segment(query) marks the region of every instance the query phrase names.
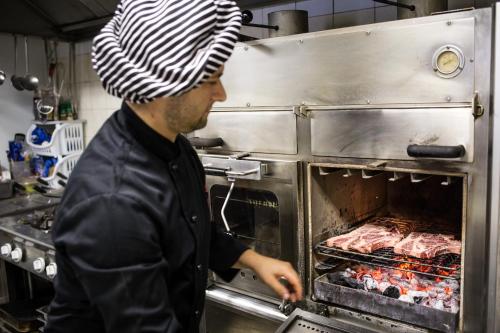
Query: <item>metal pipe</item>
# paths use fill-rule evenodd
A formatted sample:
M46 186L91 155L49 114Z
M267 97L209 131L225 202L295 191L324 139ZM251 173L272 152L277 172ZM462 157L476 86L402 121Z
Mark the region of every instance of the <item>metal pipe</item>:
M446 11L448 7L448 0L398 0L398 6L397 11L398 19L403 19L419 17L428 16L434 13ZM404 6L414 6L415 10L411 11L404 9Z
M244 23L241 25L246 26L261 28L265 28L277 31L279 30L279 26L273 25L253 24L255 23Z

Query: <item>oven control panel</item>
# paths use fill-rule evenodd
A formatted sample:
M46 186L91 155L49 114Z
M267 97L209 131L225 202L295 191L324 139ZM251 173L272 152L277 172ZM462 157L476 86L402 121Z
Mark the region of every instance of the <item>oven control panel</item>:
M55 249L53 245L50 232L51 218L45 210L40 212L2 218L0 220L0 258L44 279L51 281L57 275L57 266L55 262Z
M39 244L34 243L29 240L0 231L0 258L34 274L51 281L57 273L57 266L55 262L55 250L52 249Z

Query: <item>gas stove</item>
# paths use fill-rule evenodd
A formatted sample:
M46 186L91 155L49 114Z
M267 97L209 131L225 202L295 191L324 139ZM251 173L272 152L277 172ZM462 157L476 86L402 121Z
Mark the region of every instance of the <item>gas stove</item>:
M0 200L0 217L10 216L15 215L26 213L32 211L36 209L41 209L51 207L58 204L60 202L60 198L57 196L46 196L39 194L29 194L31 195L20 196L8 199Z
M54 217L55 205L37 209L31 211L16 215L0 218L0 258L36 275L47 280L52 280L57 273L57 267L55 261L55 249L52 242L50 231Z

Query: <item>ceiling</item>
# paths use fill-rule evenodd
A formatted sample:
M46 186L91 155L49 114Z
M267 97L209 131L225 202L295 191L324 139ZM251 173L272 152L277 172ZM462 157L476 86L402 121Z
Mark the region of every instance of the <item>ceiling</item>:
M68 41L76 41L91 38L111 17L119 0L2 0L0 3L0 13L4 14L0 20L0 32L7 33L27 35L32 35L50 38L56 38ZM277 3L283 1L255 0L236 0L240 7L244 9L271 3Z

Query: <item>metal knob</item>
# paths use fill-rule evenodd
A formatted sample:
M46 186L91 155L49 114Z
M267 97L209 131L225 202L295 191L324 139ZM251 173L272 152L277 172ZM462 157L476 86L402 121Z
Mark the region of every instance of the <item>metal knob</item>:
M42 273L45 269L45 259L40 257L40 258L35 259L33 262L33 267L34 271L38 273Z
M17 247L13 250L12 249L11 256L12 260L17 263L21 261L23 257L23 252L21 248Z
M6 243L0 247L0 252L2 256L7 257L11 254L12 250L12 246L10 244Z
M45 271L48 278L53 279L57 274L57 264L55 263L50 263L50 264L46 266Z

